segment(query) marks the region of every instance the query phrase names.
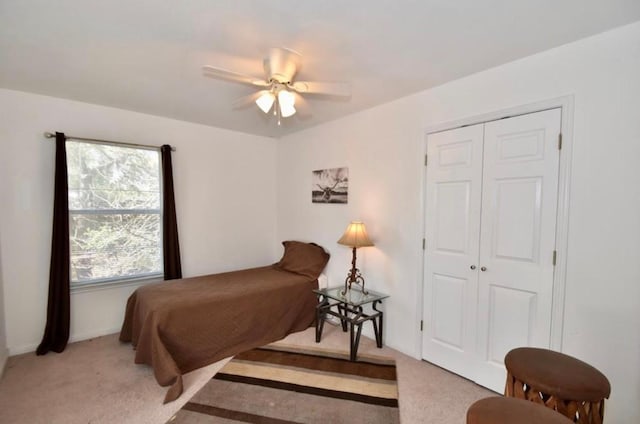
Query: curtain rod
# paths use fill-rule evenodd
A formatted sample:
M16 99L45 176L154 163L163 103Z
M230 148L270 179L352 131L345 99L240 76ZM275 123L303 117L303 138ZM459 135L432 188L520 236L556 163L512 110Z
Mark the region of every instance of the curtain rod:
M146 145L133 143L106 140L87 138L68 136L65 133L65 140L75 140L82 141L99 144L103 144L119 146L124 146L158 150L161 148L157 146ZM45 138L55 138L55 133L45 132L44 135ZM170 151L176 151L176 148L172 146Z

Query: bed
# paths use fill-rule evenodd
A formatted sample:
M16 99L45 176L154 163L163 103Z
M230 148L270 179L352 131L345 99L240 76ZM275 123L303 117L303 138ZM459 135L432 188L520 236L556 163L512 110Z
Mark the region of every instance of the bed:
M281 260L273 265L237 271L169 281L140 287L128 298L120 341L132 343L135 349L135 363L152 365L156 380L162 386L171 386L165 397L164 403L177 399L183 391L182 375L193 370L247 350L284 338L288 334L306 329L314 322L317 299L312 290L318 287L317 279L328 261L329 255L317 244L292 241L284 241L285 252Z

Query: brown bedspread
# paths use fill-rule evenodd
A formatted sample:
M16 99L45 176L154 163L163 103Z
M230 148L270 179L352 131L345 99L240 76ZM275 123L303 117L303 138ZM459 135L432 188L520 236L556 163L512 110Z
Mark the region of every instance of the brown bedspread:
M264 267L164 282L138 288L128 299L124 323L120 335L121 342L131 342L136 349L135 363L152 365L157 382L163 386L171 385L165 397L164 403L177 399L183 391L182 374L244 351L281 339L290 333L304 330L312 324L315 318L316 295L311 290L318 287L317 280L269 266Z

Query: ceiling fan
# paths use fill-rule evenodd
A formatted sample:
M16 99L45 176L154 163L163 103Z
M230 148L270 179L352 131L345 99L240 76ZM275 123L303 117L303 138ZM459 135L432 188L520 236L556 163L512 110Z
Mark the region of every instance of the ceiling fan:
M290 117L296 113L296 104L304 106L304 98L299 94L319 94L331 96L346 97L352 96L349 83L338 82L296 81L295 77L300 67L302 58L300 54L290 49L284 48L272 48L263 62L265 78L255 77L213 66L203 66L203 72L205 76L217 78L252 85L263 89L235 102L236 107L253 102L265 113L269 113L272 109L274 115L278 117L278 125L280 125L280 119Z

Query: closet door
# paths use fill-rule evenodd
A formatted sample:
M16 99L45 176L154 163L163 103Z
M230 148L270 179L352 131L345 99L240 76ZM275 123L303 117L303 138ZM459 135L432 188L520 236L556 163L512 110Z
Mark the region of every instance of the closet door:
M481 191L483 124L428 135L427 141L428 164L426 170L425 247L423 357L427 360L466 377L472 376L477 368L476 343L477 278Z
M505 354L514 347L523 346L549 347L553 285L559 160L558 142L561 122L561 109L544 111L486 123L484 129L483 184L480 245L478 305L478 368L475 380L479 384L499 392L504 390L506 374L503 362Z

